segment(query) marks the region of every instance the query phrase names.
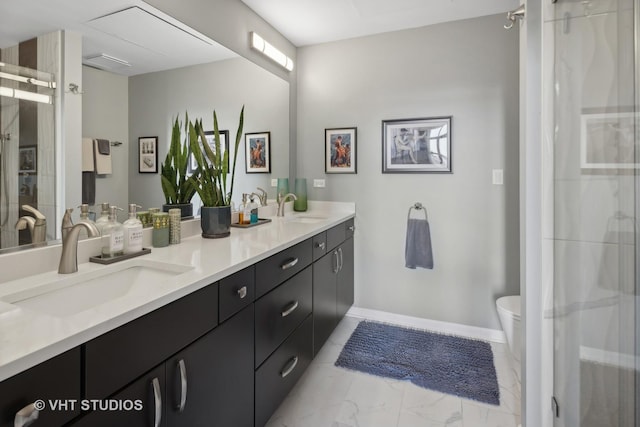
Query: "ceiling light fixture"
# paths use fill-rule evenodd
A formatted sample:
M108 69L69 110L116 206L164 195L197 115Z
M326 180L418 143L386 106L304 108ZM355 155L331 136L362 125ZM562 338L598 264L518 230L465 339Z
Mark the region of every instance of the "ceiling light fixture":
M262 38L261 36L254 32L250 32L251 40L251 47L259 51L289 71L292 71L294 66L293 60Z

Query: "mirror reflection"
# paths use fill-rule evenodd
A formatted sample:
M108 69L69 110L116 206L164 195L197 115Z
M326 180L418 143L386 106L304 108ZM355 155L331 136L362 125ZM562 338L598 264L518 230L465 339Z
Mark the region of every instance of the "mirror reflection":
M105 5L92 0L87 2L87 10L80 11L67 0L21 2L10 0L11 13L24 24L8 28L8 32L0 35L0 61L50 72L58 85L50 105L12 98L0 93L0 208L0 249L31 244L33 238L28 219L22 230L15 229L19 218L24 216L36 219L33 214L20 209L21 204L32 206L46 218L46 242L60 237L60 213L66 208L74 207L73 220L77 223L82 195L82 138L108 141L106 147L110 156L110 173L96 173L92 211L99 213L99 203L106 202L126 209L128 203L136 203L146 209L165 204L159 173L139 173L140 138L157 137L157 171L165 158L171 137L171 127L176 117L183 121L186 111L191 119L202 118L206 128L213 130L213 109L217 114L221 130L228 130L234 139L240 109L245 106L244 133L271 132L271 173L246 173L245 140L241 141L237 162L234 201L238 202L244 193L255 192L257 187L266 189L272 199L271 177L287 176L289 164L289 86L287 82L168 17L162 14L140 1L118 1ZM71 31L80 33L81 49L62 48ZM61 81L60 74L70 64L78 70L77 77ZM41 18L21 14L13 8L41 10ZM27 83L9 81L0 74L0 86L18 87ZM73 22L56 22L63 16L77 16ZM145 19L144 34L140 34L140 19ZM42 21L49 14L47 24L35 25L33 21ZM196 214L200 203L196 196L193 201ZM107 59L105 55L124 61L130 65ZM34 7L34 3L42 3L42 8ZM45 133L50 141L43 143Z

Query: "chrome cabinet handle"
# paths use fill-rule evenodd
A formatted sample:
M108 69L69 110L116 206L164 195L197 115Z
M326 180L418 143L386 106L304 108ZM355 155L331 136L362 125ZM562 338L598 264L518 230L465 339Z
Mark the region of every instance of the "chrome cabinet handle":
M338 273L339 269L339 265L338 252L336 251L334 251L333 255L335 259L335 268L333 268L333 272L336 273Z
M289 360L280 374L282 378L284 378L290 374L295 368L298 362L298 358L299 357L295 356Z
M284 270L286 270L294 266L298 263L298 258L294 258L284 264L281 265L281 269Z
M352 225L353 226L349 226L348 229L349 231L353 232L355 229L356 228Z
M237 293L240 299L244 299L246 297L247 293L247 288L248 287L244 286L237 290Z
M289 315L298 308L299 303L297 302L299 301L294 301L290 306L280 313L283 318Z
M316 245L316 247L322 249L320 250L324 250L326 246L326 243L324 242L317 242Z
M39 415L39 410L35 408L35 403L31 403L18 411L15 415L14 422L14 427L25 427L30 425L38 419Z
M160 425L162 414L162 400L161 395L160 384L157 377L152 379L152 385L154 397L155 412L154 421L154 427L159 427Z
M341 271L343 267L343 253L342 248L338 248L339 258L340 262L339 263L339 271Z
M183 412L186 404L187 394L187 376L185 363L183 359L178 361L178 365L180 376L181 391L180 402L177 406L178 412L181 413Z

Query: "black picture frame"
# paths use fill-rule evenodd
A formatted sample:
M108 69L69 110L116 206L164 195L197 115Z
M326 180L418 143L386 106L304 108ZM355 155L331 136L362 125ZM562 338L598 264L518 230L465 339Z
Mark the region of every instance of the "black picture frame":
M386 120L382 120L382 173L452 173L452 116Z
M357 127L343 127L341 128L329 128L325 129L325 173L338 174L357 174Z
M138 137L139 169L138 173L158 173L158 137L156 136Z
M219 130L220 140L220 145L222 149L222 155L229 150L229 130ZM205 131L204 133L208 144L211 149L215 152L215 131ZM198 166L194 156L190 152L188 168L188 172L192 173L196 170ZM229 170L230 160L228 157L226 166L228 172ZM210 162L207 158L207 162L210 166Z
M268 131L263 132L245 133L245 169L246 173L271 173L271 155L270 132Z

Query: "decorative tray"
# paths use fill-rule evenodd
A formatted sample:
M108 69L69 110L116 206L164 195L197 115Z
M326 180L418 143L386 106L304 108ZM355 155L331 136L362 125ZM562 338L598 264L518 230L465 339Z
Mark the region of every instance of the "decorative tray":
M258 221L255 223L246 224L234 223L231 224L232 227L244 228L248 228L259 225L267 223L272 221L271 219L267 218L258 218Z
M103 258L102 255L89 257L89 261L91 262L108 265L116 262L125 260L147 254L151 253L151 248L143 248L141 251L133 253L112 257L107 258Z

